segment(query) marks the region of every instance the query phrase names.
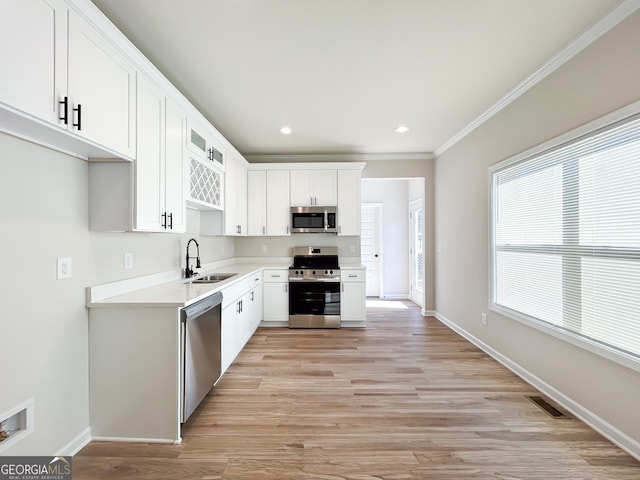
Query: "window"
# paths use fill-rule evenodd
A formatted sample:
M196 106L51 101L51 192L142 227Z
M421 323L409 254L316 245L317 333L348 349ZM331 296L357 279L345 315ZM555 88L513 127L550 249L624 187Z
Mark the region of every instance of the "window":
M636 115L565 143L524 157L509 160L491 168L491 261L492 277L491 308L614 359L640 363L640 115Z

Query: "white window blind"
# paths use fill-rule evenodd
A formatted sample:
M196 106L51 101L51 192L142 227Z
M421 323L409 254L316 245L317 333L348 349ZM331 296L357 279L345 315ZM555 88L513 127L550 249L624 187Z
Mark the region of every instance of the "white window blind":
M555 148L507 165L502 164L491 170L492 308L512 316L548 325L557 330L568 332L593 344L598 344L640 361L640 116L635 116Z

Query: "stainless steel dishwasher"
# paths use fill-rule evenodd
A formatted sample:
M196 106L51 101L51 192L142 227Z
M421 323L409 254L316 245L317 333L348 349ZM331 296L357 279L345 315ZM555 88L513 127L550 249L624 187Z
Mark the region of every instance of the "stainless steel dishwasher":
M221 313L222 293L218 292L183 309L181 315L183 326L183 387L182 422L186 422L197 407L214 385L221 375Z

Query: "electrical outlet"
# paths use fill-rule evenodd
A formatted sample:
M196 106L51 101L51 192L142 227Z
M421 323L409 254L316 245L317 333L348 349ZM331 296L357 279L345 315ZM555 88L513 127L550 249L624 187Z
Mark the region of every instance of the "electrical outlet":
M267 253L267 246L268 245L265 244L261 245L261 253Z
M356 250L355 249L355 244L349 244L349 252L353 254Z
M487 326L487 317L486 313L482 313L481 316L481 322L483 326Z
M133 253L129 252L125 253L124 254L124 269L132 269L133 267Z
M66 279L72 277L72 259L69 257L58 257L57 260L57 279Z

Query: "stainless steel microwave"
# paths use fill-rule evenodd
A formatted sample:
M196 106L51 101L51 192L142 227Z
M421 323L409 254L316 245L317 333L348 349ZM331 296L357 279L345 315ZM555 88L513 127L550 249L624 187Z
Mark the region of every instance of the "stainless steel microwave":
M337 233L337 209L333 206L321 207L323 206L309 206L305 207L291 207L291 233Z

